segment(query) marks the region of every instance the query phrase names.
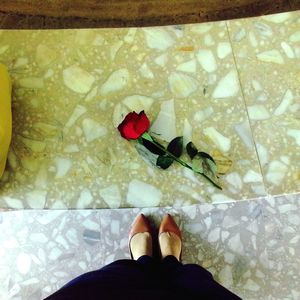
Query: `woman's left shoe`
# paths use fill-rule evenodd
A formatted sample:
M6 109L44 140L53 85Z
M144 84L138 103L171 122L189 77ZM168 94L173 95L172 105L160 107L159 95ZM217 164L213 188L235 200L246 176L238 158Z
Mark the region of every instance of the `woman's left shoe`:
M140 257L144 255L152 256L152 245L153 241L152 236L152 231L150 223L148 219L142 214L140 214L135 220L131 228L129 235L129 248L131 256L132 259L136 260Z
M165 256L171 255L175 257L180 261L181 260L182 248L182 237L181 232L178 226L170 214L168 214L164 216L164 217L159 228L159 244L162 258L167 257Z

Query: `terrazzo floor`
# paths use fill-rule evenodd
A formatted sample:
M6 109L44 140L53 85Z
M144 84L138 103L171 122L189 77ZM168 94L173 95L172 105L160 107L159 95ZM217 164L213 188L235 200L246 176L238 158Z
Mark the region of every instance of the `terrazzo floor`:
M277 195L300 192L300 132L299 127L300 87L300 11L262 17L210 23L144 28L65 30L0 30L0 61L7 65L13 80L13 138L6 171L0 182L0 208L27 208L102 208L170 206L177 204L188 205L253 199L270 195ZM140 157L134 145L122 138L116 128L127 113L134 110L139 111L144 109L152 123L151 130L167 141L178 135L183 135L186 142L192 139L198 148L211 154L232 161L232 166L221 179L222 191L218 190L201 178L197 177L175 164L165 171L155 168Z
M127 246L127 237L131 222L138 213L142 212L150 216L157 226L164 213L172 213L183 230L184 238L183 261L198 263L210 270L218 281L245 299L283 299L300 300L300 156L300 125L299 121L300 97L300 11L275 15L222 22L149 28L43 31L0 31L0 61L8 65L14 83L13 98L14 132L6 170L0 182L0 275L0 299L41 299L53 292L75 276L100 267L119 258L129 257ZM212 154L217 154L232 160L232 166L221 179L223 190L217 190L200 178L174 165L167 171L155 169L141 158L133 145L120 137L116 127L128 110L143 110L148 114L156 131L166 140L180 134L187 140L192 139L198 147ZM168 130L159 126L156 118L160 113L168 117Z
M24 299L39 300L53 292L77 275L100 267L117 259L128 258L127 238L130 225L137 214L143 212L158 226L162 216L167 212L174 215L183 232L183 262L188 263L195 262L210 270L217 280L244 299L271 299L278 300L287 299L300 300L300 294L300 218L299 214L300 200L296 194L291 196L270 197L257 201L246 201L222 204L203 204L173 208L139 208L108 210L35 210L4 212L0 214L0 299Z

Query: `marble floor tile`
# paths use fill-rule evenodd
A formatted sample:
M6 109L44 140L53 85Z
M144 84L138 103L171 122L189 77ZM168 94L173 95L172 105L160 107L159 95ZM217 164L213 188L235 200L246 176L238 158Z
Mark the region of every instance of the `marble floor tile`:
M5 212L0 214L0 299L24 299L39 300L56 290L70 280L82 273L99 267L102 260L102 254L100 250L100 224L97 212L87 211L17 211L15 212Z
M184 263L197 263L208 269L219 282L239 295L245 300L264 299L299 299L299 234L300 218L298 214L300 199L298 194L284 197L270 197L263 200L217 204L206 204L178 207L95 210L57 211L13 211L0 213L0 298L25 299L40 299L52 293L77 275L100 267L118 259L129 258L128 241L128 233L134 219L139 213L143 213L150 218L153 226L158 227L164 214L171 213L183 232L183 253L182 258Z
M264 182L268 193L273 195L300 192L300 122L299 118L300 110L300 27L300 10L276 15L229 21L227 22L234 55L246 103L255 142L264 178Z
M23 31L0 31L0 60L7 65L13 80L13 138L8 160L8 165L0 184L0 206L15 208L111 208L141 206L146 207L173 205L182 202L186 205L247 199L265 195L262 178L235 65L225 22L184 25L151 28ZM143 109L147 112L157 134L167 140L176 135L184 135L186 140L192 139L198 148L213 154L221 153L233 161L233 165L226 175L221 177L223 191L217 190L201 177L197 177L175 164L165 172L147 164L138 154L133 143L120 137L116 127L128 111ZM162 128L154 122L159 112L166 110L170 118L170 128ZM142 200L137 203L131 199L132 194L137 194ZM154 190L158 197L150 197Z
M264 207L264 214L266 234L266 244L269 262L269 269L267 281L268 282L267 289L272 300L287 299L292 300L296 300L300 299L300 273L299 275L300 266L300 195L296 193L295 195L272 197L263 203Z

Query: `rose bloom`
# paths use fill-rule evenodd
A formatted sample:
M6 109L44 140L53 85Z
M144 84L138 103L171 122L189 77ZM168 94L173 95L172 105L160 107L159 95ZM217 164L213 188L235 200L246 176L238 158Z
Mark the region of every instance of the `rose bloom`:
M142 111L138 114L135 112L131 112L127 114L125 118L122 122L123 123L119 124L118 129L119 130L122 137L129 140L132 139L138 139L142 134L148 130L150 126L150 122L147 116L144 111Z

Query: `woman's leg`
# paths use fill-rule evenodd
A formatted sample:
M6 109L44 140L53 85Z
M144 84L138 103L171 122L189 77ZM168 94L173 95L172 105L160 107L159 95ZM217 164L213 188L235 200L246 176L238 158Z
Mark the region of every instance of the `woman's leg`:
M154 260L152 257L144 255L137 260L118 260L98 270L86 273L72 280L55 293L47 298L45 299L89 299L89 296L101 295L104 300L106 295L111 297L106 299L113 299L112 294L116 293L120 295L120 291L132 290L149 289L153 284L153 280L155 280L155 273L156 265Z
M164 258L162 262L162 274L170 289L176 289L184 291L197 299L221 300L237 300L241 298L231 292L218 283L214 280L212 274L205 269L200 266L196 264L188 264L184 265L177 260L174 256L170 255Z

